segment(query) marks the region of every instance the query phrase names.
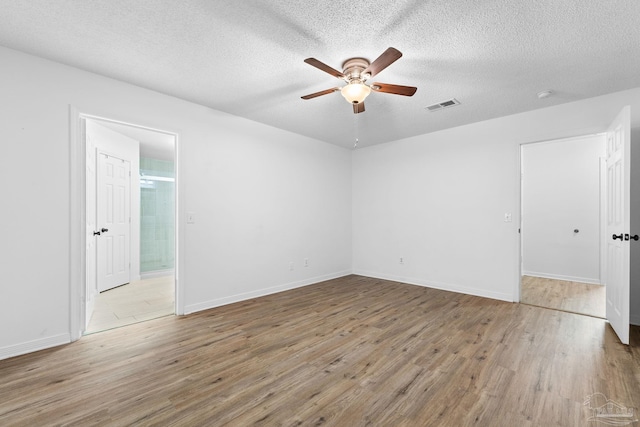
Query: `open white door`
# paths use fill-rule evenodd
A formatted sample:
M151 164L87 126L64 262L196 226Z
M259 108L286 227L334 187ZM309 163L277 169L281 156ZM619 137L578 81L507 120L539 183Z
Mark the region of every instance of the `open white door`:
M607 319L623 344L629 344L630 278L630 243L629 239L630 225L630 109L628 105L620 112L607 131L606 178L607 193L605 242L606 246L606 315Z
M100 292L128 283L130 278L130 162L99 151L98 155L97 186L97 226L100 232L97 249L97 287Z

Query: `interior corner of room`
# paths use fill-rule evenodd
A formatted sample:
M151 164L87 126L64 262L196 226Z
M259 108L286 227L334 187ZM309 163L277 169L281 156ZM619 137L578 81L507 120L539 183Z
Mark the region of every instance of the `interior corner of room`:
M639 0L494 0L486 2L417 1L319 2L202 0L137 2L114 0L92 2L31 0L2 2L0 17L0 129L2 133L0 235L0 425L203 425L562 426L606 423L635 425L640 403L640 17Z
M506 301L520 301L521 273L546 273L521 261L521 217L520 149L523 144L584 137L605 132L622 108L630 106L631 166L639 163L640 88L633 88L396 140L355 150L264 124L8 48L0 47L3 126L12 156L3 157L4 195L22 208L6 211L5 242L13 242L4 250L6 283L21 283L12 289L0 318L16 327L2 329L0 357L4 358L70 342L81 337L91 300L85 279L86 269L95 267L83 256L97 231L96 245L110 235L100 223L89 229L84 219L87 153L78 123L110 124L169 134L174 142L175 195L173 200L161 190L172 183L155 156L136 151L129 160L132 173L130 192L140 200L131 203L131 232L131 274L125 284L171 270L175 301L171 310L180 315L217 307L352 274L364 275ZM632 324L640 324L640 250L631 245L629 317ZM595 254L590 248L587 272L552 272L558 278L597 282ZM571 245L593 234L594 224L563 226ZM639 211L639 186L631 185L631 212ZM42 209L47 211L48 239L42 239ZM629 170L631 183L638 183L639 167ZM37 255L40 268L30 268L24 263ZM158 210L174 203L175 217ZM632 228L637 226L637 215L630 217ZM566 214L559 206L553 213Z

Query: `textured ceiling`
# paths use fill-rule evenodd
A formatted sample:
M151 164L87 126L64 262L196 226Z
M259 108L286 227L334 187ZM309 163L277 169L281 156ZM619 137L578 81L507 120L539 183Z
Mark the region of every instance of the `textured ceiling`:
M72 1L68 0L0 0L0 45L16 49L218 109L239 116L350 148L358 136L361 147L479 121L640 86L640 0L501 0L484 1L452 0L340 1L304 2L289 0L135 0ZM302 62L312 56L339 70L345 59L360 56L373 60L391 45L405 55L370 81L417 86L419 91L411 98L374 92L366 99L366 112L356 115L338 92L304 102L299 96L341 85L340 81ZM432 113L425 110L425 106L451 98L457 98L462 105ZM535 93L549 88L555 92L551 97L539 101Z

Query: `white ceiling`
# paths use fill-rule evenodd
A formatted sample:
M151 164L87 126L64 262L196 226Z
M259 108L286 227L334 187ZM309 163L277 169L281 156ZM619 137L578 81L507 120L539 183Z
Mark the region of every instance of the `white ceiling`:
M483 1L453 0L339 1L303 2L291 0L102 0L98 1L0 0L0 44L184 99L256 121L346 147L352 147L357 136L361 147L640 86L640 0L499 0ZM371 80L419 87L413 98L373 92L366 101L366 112L354 116L351 106L337 93L305 101L300 96L341 85L340 81L302 61L312 56L337 69L350 57L360 56L373 60L391 45L405 55ZM457 98L462 105L432 113L426 111L425 106L451 98ZM551 97L541 100L535 95L546 88L555 91Z

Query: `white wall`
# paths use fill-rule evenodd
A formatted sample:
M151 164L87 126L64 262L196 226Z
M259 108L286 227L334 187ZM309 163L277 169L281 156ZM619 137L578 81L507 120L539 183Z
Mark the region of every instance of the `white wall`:
M519 154L520 144L603 132L624 105L631 105L633 150L640 150L640 88L486 121L357 150L353 157L353 268L356 273L512 301L519 299L519 209L520 203ZM640 312L640 255L640 244L632 247L632 314ZM636 207L640 196L640 185L636 171L632 189ZM632 222L632 233L639 233L638 209L634 211ZM425 120L437 120L440 113L425 113ZM513 222L504 222L505 213L513 214ZM399 263L399 257L404 257L404 264Z
M637 162L640 156L640 88L582 101L469 125L356 151L350 151L147 90L0 47L0 127L3 137L0 176L2 203L0 222L0 269L2 276L0 322L0 359L69 341L70 337L70 278L78 273L70 270L70 105L81 112L178 133L178 213L195 212L196 224L179 223L179 281L184 291L184 310L191 311L345 274L352 270L373 276L393 278L507 300L513 300L518 279L519 144L598 132L605 129L623 105L631 105L633 150ZM640 303L640 245L632 243L632 314L637 316ZM633 202L637 207L640 199L638 166L633 175ZM630 232L640 234L637 209ZM513 223L503 222L505 212L513 212ZM437 120L437 114L425 113L425 120ZM310 266L301 268L304 258L309 258Z
M540 143L522 145L522 274L527 275L596 284L600 284L600 159L605 157L605 140L603 135L573 138Z
M0 47L0 127L3 137L0 176L3 209L0 224L0 245L2 281L0 301L4 302L0 315L0 359L66 342L70 339L70 279L78 273L70 270L70 105L84 113L178 133L178 175L179 213L195 212L196 224L179 223L180 257L178 279L183 289L186 312L347 274L351 266L351 151L213 110L184 101ZM309 258L309 267L302 267L304 258ZM289 262L294 262L295 270L289 271Z

